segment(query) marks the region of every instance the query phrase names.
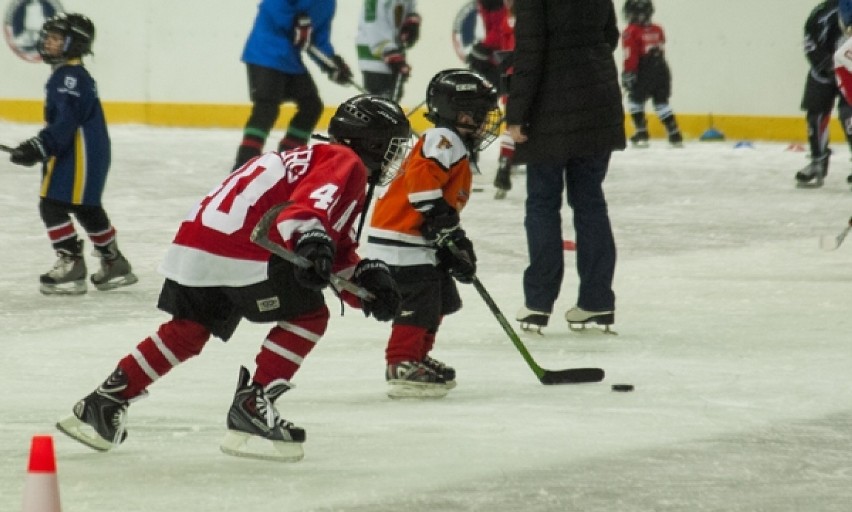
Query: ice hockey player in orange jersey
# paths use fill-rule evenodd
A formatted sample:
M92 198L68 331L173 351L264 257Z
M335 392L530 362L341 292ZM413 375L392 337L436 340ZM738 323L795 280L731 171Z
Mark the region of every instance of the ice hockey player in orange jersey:
M500 122L497 91L494 85L479 73L464 69L449 69L434 75L427 89L427 119L435 125L421 135L400 173L376 201L366 245L366 253L372 258L380 258L388 264L402 294L401 310L395 318L386 350L388 394L391 398L441 398L455 386L455 370L429 356L442 318L461 309L461 301L454 280L469 284L476 272L476 258L472 243L460 225L459 214L470 197L472 179L469 158L470 151L483 149L497 138Z

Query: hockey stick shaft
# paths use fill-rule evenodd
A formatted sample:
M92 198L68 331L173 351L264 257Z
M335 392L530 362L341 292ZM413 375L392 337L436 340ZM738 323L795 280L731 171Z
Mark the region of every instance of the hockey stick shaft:
M308 268L313 265L309 260L287 249L271 240L268 235L270 228L274 222L281 210L291 204L288 202L274 207L264 214L260 221L257 223L250 236L252 242L291 263L301 268ZM365 300L374 300L375 296L367 290L346 279L332 273L330 279L330 283L338 290L345 290Z
M847 226L837 235L832 237L832 236L825 235L821 238L820 243L821 248L828 251L838 249L846 237L852 229L852 218L850 218Z
M594 382L598 382L604 379L604 371L599 368L577 368L553 371L545 369L538 365L499 308L478 277L473 276L472 281L473 285L518 351L542 384L564 384ZM454 255L459 256L461 252L452 241L448 241L447 246Z
M3 152L11 153L15 151L15 148L10 147L6 145L0 144L0 151L5 151Z
M338 66L334 61L315 46L311 44L306 51L318 61L322 63L327 69L333 70L337 70ZM346 83L352 86L360 92L365 94L369 92L362 86L351 80Z

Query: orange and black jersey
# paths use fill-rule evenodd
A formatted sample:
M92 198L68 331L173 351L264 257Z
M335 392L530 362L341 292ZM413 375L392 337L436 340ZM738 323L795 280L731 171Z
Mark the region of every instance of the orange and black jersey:
M435 248L423 237L421 230L424 219L430 212L447 205L459 212L464 208L470 196L472 179L467 150L459 135L447 128L435 127L424 132L416 144L395 180L382 192L376 202L371 220L366 250L368 257L381 259L390 265L401 266L436 264Z

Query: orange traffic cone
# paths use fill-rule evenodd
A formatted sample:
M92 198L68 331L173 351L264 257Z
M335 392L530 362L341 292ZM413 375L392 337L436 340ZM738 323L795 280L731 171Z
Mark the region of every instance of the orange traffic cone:
M25 483L23 506L23 512L61 512L53 439L51 435L36 435L32 437L27 479Z

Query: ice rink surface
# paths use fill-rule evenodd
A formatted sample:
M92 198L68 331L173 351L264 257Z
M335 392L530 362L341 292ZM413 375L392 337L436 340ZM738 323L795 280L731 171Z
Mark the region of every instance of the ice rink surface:
M280 413L308 431L305 460L292 464L236 459L218 451L240 364L250 367L269 326L244 323L228 344L212 339L203 353L151 386L149 397L129 407L129 439L112 453L95 453L56 432L52 425L111 372L117 361L168 318L154 307L162 280L155 270L181 219L198 200L226 176L240 137L239 130L192 130L113 125L113 165L104 202L140 282L129 288L71 298L40 296L37 277L55 262L37 211L39 171L0 161L2 357L0 361L0 510L20 510L31 435L54 433L63 511L78 512L177 510L207 512L250 510L387 512L394 511L849 511L852 496L852 239L832 253L818 249L819 235L840 233L852 213L852 192L844 180L852 167L847 147L835 147L831 171L822 190L795 189L792 175L806 163L805 153L786 151L786 144L754 142L752 147L734 149L734 141L703 143L688 140L682 150L655 139L649 149L615 153L605 187L618 248L616 336L574 333L560 318L577 298L573 252L566 251L567 276L554 315L543 335L521 334L539 364L550 369L590 366L605 368L606 379L598 384L548 386L539 383L472 286L461 287L465 308L444 321L433 355L457 368L459 386L440 401L392 401L385 396L383 353L389 327L348 308L342 317L338 301L329 295L332 318L327 333L293 380L297 387L278 401ZM510 320L523 301L520 278L527 261L523 223L524 175L516 175L507 199L495 201L491 184L497 160L496 145L483 154L476 192L461 218L479 253L480 279ZM0 142L12 145L36 133L37 126L0 123ZM563 210L565 239L573 239L570 209ZM613 383L634 383L633 393L612 393ZM91 274L98 265L87 240L86 256Z

